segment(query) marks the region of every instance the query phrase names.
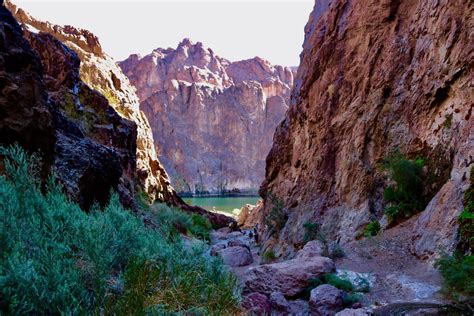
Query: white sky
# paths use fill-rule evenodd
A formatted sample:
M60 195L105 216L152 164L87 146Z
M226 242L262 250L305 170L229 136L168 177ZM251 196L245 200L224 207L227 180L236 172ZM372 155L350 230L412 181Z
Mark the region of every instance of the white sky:
M67 24L88 29L98 36L105 51L118 61L126 58L133 53L148 54L156 47L175 47L183 38L188 37L194 42L200 41L206 46L212 48L216 54L233 61L259 56L273 63L288 66L298 66L304 35L304 29L315 0L218 0L213 1L195 0L169 0L165 1L155 0L123 1L101 0L97 1L61 0L12 0L12 2L25 9L37 18L61 25Z

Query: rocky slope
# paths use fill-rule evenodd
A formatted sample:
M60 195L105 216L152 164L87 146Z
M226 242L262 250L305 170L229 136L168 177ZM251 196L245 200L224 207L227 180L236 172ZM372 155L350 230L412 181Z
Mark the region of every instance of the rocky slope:
M293 72L289 67L274 66L259 57L232 63L218 56L210 49L199 43L194 44L185 38L176 49L157 49L147 56L132 55L119 65L136 88L142 107L148 118L164 165L170 174L174 185L178 191L189 193L214 193L256 191L263 179L264 167L264 160L270 148L275 127L281 120L286 110L293 79Z
M105 98L82 82L79 77L79 67L80 61L76 54L55 38L45 33L25 33L2 4L1 55L2 64L0 71L2 80L1 107L1 143L5 145L16 142L32 151L40 150L43 157L45 173L52 169L70 195L77 200L83 208L87 208L95 201L105 204L110 189L114 188L119 192L123 203L130 206L133 200L135 159L136 124L121 117L111 108Z
M150 200L169 201L174 200L174 192L169 182L167 174L157 157L154 145L153 138L149 124L144 114L140 111L138 99L133 88L113 59L104 52L97 37L88 31L70 26L59 26L36 19L20 8L9 2L5 3L18 21L24 26L28 39L32 42L37 35L30 35L42 31L40 36L44 36L43 32L51 35L77 54L80 78L85 84L101 93L106 99L115 112L123 118L136 123L136 153L135 166L127 172L138 175L138 183ZM68 65L57 65L52 58L51 53L45 53L47 47L34 47L43 57L43 63L50 69L57 68L51 71L59 72ZM55 78L55 72L51 76Z
M289 255L302 246L305 232L303 225L308 222L321 224L326 238L344 243L354 240L358 233L372 220L383 220L384 199L383 192L389 181L380 166L383 159L396 149L411 159L421 155L426 161L425 172L432 175L432 183L426 190L430 200L425 209L413 223L407 248L419 257L430 258L444 251L452 251L456 243L457 225L456 219L462 208L462 195L468 184L470 166L474 160L473 77L474 44L472 40L474 7L472 1L401 1L397 0L371 1L328 0L317 1L306 28L301 63L296 76L289 109L285 119L277 129L273 146L267 158L266 175L260 191L266 202L262 217L269 216L275 201L281 200L284 225L276 234L263 225L265 249L273 248L277 254Z
M157 158L150 127L146 118L139 108L138 98L128 80L110 56L103 52L97 37L87 31L68 26L62 27L37 20L21 9L17 8L7 1L6 6L13 15L2 5L2 29L0 77L3 83L0 98L0 118L1 144L6 145L16 142L32 151L41 151L44 162L44 175L52 170L68 192L85 210L95 201L106 203L111 189L118 191L123 205L134 208L136 196L141 193L150 201L160 201L208 216L213 224L220 226L228 224L233 219L217 214L211 214L202 209L186 205L178 196L170 184L167 173ZM15 18L22 24L23 30L18 24Z

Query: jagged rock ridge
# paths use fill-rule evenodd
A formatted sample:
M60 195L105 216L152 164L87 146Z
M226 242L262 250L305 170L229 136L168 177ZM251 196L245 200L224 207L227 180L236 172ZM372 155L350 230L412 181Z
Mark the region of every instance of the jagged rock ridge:
M79 202L84 209L88 209L94 202L106 203L111 189L117 190L124 206L135 208L137 194L143 191L150 201L161 201L208 217L215 227L227 226L233 219L223 215L208 212L203 209L186 205L171 186L166 171L157 159L150 127L146 118L139 108L138 98L128 80L112 59L102 51L98 39L88 31L77 29L71 26L61 27L37 20L10 3L5 4L23 24L23 30L12 15L4 6L2 1L1 9L0 50L0 80L2 84L0 99L0 143L5 146L16 142L31 151L41 151L45 163L43 172L45 177L52 170L70 196Z
M397 0L369 1L328 0L317 1L306 28L304 45L287 116L277 129L273 146L267 159L266 176L260 194L265 197L265 206L262 218L272 210L270 192L284 203L283 212L288 218L284 227L277 235L270 236L269 229L265 231L265 248L273 247L278 254L289 255L303 244L304 222L320 223L327 238L345 243L354 239L368 222L382 218L384 206L383 191L387 184L387 178L380 166L381 161L392 151L398 149L409 157L423 156L426 161L426 168L435 181L429 188L432 198L427 207L414 222L410 248L418 256L427 258L445 251L452 251L456 243L457 217L462 209L462 194L466 187L474 155L473 84L473 1L401 1Z
M47 22L41 21L31 16L27 12L7 1L6 4L17 20L24 26L26 34L43 33L50 34L76 53L80 61L80 79L90 87L98 91L105 96L112 107L121 117L136 123L136 163L135 169L127 172L138 174L138 182L141 188L151 201L157 200L170 202L176 199L174 191L170 184L167 174L157 157L150 127L145 115L140 111L138 99L134 90L127 78L111 57L104 52L97 37L89 31L71 26L60 26ZM55 67L61 71L61 67L57 66L50 55L45 55L42 63L50 63L51 68ZM41 55L44 50L44 47L38 49ZM34 38L35 34L28 37Z
M201 43L194 44L188 39L184 39L176 49L156 49L150 54L143 57L132 55L119 65L136 88L143 110L149 119L161 158L178 191L189 193L214 193L256 191L263 178L264 160L270 148L275 127L281 120L286 110L293 79L293 72L289 67L273 66L267 61L258 57L233 63L220 57Z

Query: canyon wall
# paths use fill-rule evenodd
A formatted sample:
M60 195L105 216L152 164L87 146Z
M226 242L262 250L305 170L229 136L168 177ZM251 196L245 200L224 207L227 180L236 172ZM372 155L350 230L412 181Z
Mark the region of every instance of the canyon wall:
M150 54L143 57L132 55L119 65L137 90L141 105L149 120L161 159L172 179L172 183L178 192L203 194L256 192L264 176L264 160L270 148L274 131L286 111L293 79L293 72L289 67L273 66L269 62L258 57L237 62L231 62L218 56L210 49L199 43L195 44L185 38L176 49L156 49Z
M389 183L387 173L382 170L381 163L390 153L398 150L409 158L424 157L425 171L433 180L427 189L430 200L425 209L413 221L410 250L420 258L430 258L444 251L448 252L454 249L457 236L457 217L462 209L463 192L468 185L469 169L474 161L474 123L472 112L474 96L473 67L474 58L473 23L474 5L472 1L371 0L365 1L341 0L317 1L306 27L302 55L291 96L290 106L285 119L277 128L273 146L267 158L266 173L260 192L264 199L265 206L261 215L264 249L272 248L277 254L290 255L304 244L304 223L319 223L327 239L344 243L353 240L370 221L379 220L384 224L384 190ZM275 234L264 222L279 199L283 205L281 217L284 222L283 228Z
M127 158L134 162L125 169L129 178L135 178L128 191L133 192L139 188L143 191L150 201L161 201L175 203L176 197L165 170L157 158L152 134L148 121L139 108L139 102L133 87L112 58L104 52L97 37L88 31L70 26L59 26L36 19L20 8L18 8L10 2L5 1L7 8L11 11L18 22L23 26L25 34L32 48L38 52L41 58L47 82L57 80L53 88L62 90L56 93L56 103L64 107L65 102L74 103L69 105L67 116L77 116L76 119L81 120L83 116L89 115L90 110L73 97L81 96L82 90L77 90L76 85L79 81L82 89L93 89L105 97L102 107L108 111L114 112L125 121L133 122L135 139L129 149L135 152L134 156ZM101 123L100 132L96 130L86 130L92 137L98 137L114 128L105 121ZM66 85L62 78L66 72L74 72L74 77L69 80ZM56 56L59 50L70 57L64 57ZM60 63L63 58L74 60L70 63ZM108 145L109 139L104 137L104 145ZM97 128L99 124L94 122L93 127Z

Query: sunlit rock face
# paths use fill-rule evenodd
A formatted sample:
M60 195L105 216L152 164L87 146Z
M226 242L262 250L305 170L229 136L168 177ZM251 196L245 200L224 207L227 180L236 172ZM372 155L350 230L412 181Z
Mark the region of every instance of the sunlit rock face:
M135 153L129 158L131 162L124 170L124 175L128 180L130 195L139 188L149 197L150 201L158 200L175 203L176 198L175 193L170 184L167 173L157 158L151 130L148 121L139 108L138 98L133 88L126 77L113 59L104 52L97 37L88 31L70 26L60 26L38 20L31 16L27 12L6 1L7 6L24 29L31 46L39 53L45 72L45 81L55 90L61 90L60 95L64 95L62 89L80 97L81 91L91 88L95 90L105 97L103 103L104 111L110 111L126 121L132 122L135 127L133 133L136 140L129 149ZM100 131L87 130L91 138L102 138L105 146L109 145L110 139L104 136L109 131L116 127L104 121L101 125ZM84 111L76 114L83 118L90 113L74 100L73 110ZM73 56L74 61L72 66L62 62L66 57L58 57L57 52L63 50L65 56ZM77 69L77 74L74 78L66 74ZM81 81L79 91L74 84ZM55 100L60 104L65 104L64 100ZM52 47L49 42L54 43L58 47ZM101 124L93 123L95 128ZM121 127L116 129L121 132Z
M281 120L286 110L294 75L290 68L272 65L267 61L258 57L238 62L231 62L218 56L209 48L204 47L202 43L193 43L188 39L184 39L176 49L157 49L145 56L132 55L119 65L136 88L142 108L149 120L162 161L171 176L173 184L179 192L194 193L256 192L264 176L265 158L270 148L275 127Z
M284 203L283 212L288 219L281 231L271 236L268 230L264 229L265 247L274 247L274 252L289 255L303 244L305 222L320 223L327 239L345 243L353 239L370 220L382 219L384 206L383 193L388 181L380 167L383 158L397 148L409 157L424 156L426 161L426 171L433 175L434 182L426 190L432 190L432 198L427 207L413 223L411 251L422 258L431 258L440 252L452 250L456 242L457 217L462 208L462 196L469 178L469 170L474 158L473 82L472 1L411 1L381 0L359 1L334 0L330 1L317 1L305 30L305 41L288 111L285 119L277 128L273 146L267 158L266 176L260 192L265 197L264 218L272 209L270 192Z

